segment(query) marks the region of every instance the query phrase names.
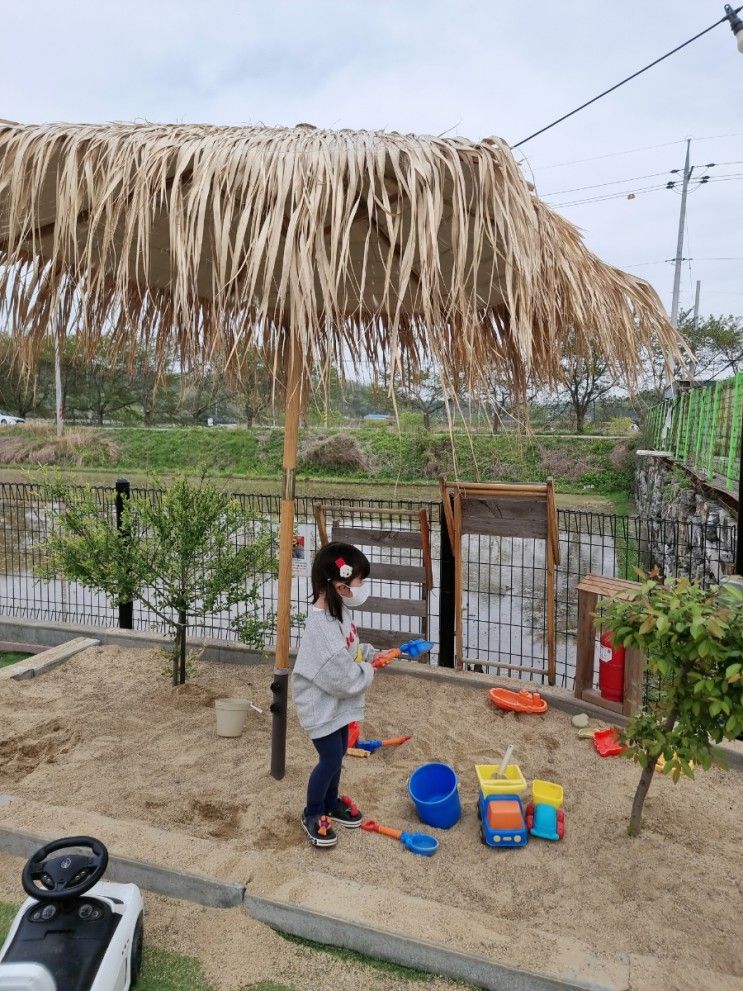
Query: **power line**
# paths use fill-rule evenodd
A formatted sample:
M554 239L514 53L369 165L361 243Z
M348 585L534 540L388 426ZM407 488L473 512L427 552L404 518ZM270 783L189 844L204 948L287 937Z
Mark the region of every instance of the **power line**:
M589 185L560 190L547 193L540 193L540 198L545 198L584 190L600 188L608 186L638 181L663 175L669 175L679 170L667 170L665 171L652 173L640 176L636 176ZM715 163L707 163L702 168L709 168L743 164L743 160L739 161L734 161Z
M637 153L644 151L668 147L682 143L686 139L678 139L676 140L648 146L642 146L635 148L622 150L595 156L540 166L540 170L544 171L550 169L566 167L581 164ZM743 132L741 135L728 135L731 136L743 136ZM521 162L527 161L525 157Z
M543 198L591 189L599 188L623 183L632 182L669 174L668 170L654 173L645 175L629 177L625 179L614 180L602 183L560 190L547 193L540 193L540 197Z
M692 257L687 260L699 263L729 261L743 261L743 256L728 256L726 257ZM660 260L646 261L641 263L623 264L618 267L625 269L636 267L643 267L661 264L672 264L675 259L664 259Z
M510 147L517 148L579 112L620 87L676 53L729 19L728 12L723 17L692 37L655 60L594 97L518 142ZM743 5L732 12L732 14L738 14L743 9Z
M667 182L636 189L627 189L613 193L549 205L555 209L590 203L605 202L611 200L632 197L654 191L665 190L669 188ZM743 173L735 175L709 178L702 183L698 181L697 186L729 181L740 181L743 177Z
M667 188L666 183L662 183L649 186L637 188L632 190L630 189L608 194L549 205L556 209L571 206L589 203L604 202L611 200L626 198L629 196L636 196L648 192L663 190Z
M560 168L602 160L609 158L615 158L644 151L653 150L669 147L684 143L685 138L659 144L615 151L596 156L539 166L540 171L545 171L549 169ZM743 137L743 132L734 132L725 134L711 135L698 137L692 136L691 140L696 143L701 141L716 140L730 138ZM519 164L528 160L524 157Z

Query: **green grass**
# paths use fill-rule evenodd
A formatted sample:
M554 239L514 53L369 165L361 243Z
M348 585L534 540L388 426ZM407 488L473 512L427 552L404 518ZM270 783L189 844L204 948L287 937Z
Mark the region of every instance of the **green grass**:
M142 973L138 986L139 991L213 991L212 985L207 982L199 962L194 958L153 947L145 946Z
M138 984L138 991L214 991L213 987L206 979L198 960L192 957L145 945L142 975ZM364 967L401 982L431 983L438 978L428 973L369 957L351 950L321 944L286 934L281 934L288 941L316 953L327 954L353 965ZM4 941L11 923L20 906L0 902L0 945ZM295 991L290 986L269 981L241 987L240 991ZM453 982L451 987L460 987L465 991L470 986Z
M213 987L205 978L200 964L195 958L150 946L145 946L142 973L137 986L138 991L214 991ZM4 941L10 926L20 906L0 902L0 945ZM241 989L241 991L294 991L287 986L269 982L265 982Z
M0 902L0 945L4 941L11 924L20 906L19 905Z
M213 986L205 978L200 964L195 958L153 947L145 947L142 974L137 986L137 991L214 991ZM295 991L288 986L272 982L263 982L243 987L238 991Z
M31 653L19 651L0 651L0 668L13 664L33 655L29 654Z
M307 948L313 951L327 954L345 962L370 969L401 981L416 982L423 984L431 983L440 979L435 975L423 971L370 957L358 952L344 948L320 943L285 933L279 933L287 941ZM466 990L470 986L452 982L452 986L456 986Z
M348 428L302 430L297 479L354 482L369 481L435 485L439 476L511 482L540 482L552 475L560 492L628 493L631 486L631 465L612 466L611 457L618 442L602 437L529 436L456 433L454 437L455 462L449 432L426 432L421 428L399 431L395 425ZM60 450L57 467L76 464L94 472L99 470L160 474L178 472L195 473L205 469L211 475L273 480L280 478L284 432L278 428L235 429L196 427L153 429L136 427L110 429L76 428L88 438L82 462ZM357 444L372 467L367 471L340 464L310 465L302 461L301 448L332 434L342 434ZM20 437L24 428L16 428L13 437Z

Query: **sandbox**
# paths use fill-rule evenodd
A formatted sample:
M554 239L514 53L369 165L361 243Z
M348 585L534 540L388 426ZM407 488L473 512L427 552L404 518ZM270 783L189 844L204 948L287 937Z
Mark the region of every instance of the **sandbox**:
M622 758L601 760L588 742L577 740L568 715L553 708L542 716L505 714L492 708L484 691L379 672L368 695L364 736L385 737L411 732L412 741L361 760L347 759L343 786L369 816L400 829L420 828L405 785L409 775L422 762L440 760L453 764L460 778L463 816L454 829L436 832L441 847L435 858L419 858L373 833L344 831L336 849L318 852L307 845L298 821L314 750L290 716L287 776L278 783L269 776L270 716L251 712L244 735L234 740L216 737L213 700L233 693L266 705L271 668L202 663L190 683L176 690L167 682L167 661L159 651L92 646L41 678L0 685L0 790L19 799L0 808L1 825L50 833L109 830L103 837L121 856L136 856L247 884L248 891L490 957L504 964L548 974L589 974L617 987L628 972L634 989L743 988L739 925L743 865L741 776L716 769L675 785L665 777L654 782L646 804L644 834L631 840L625 832L639 769ZM531 841L524 850L491 850L478 841L476 764L493 764L511 742L525 777L557 781L565 787L566 838L558 844Z

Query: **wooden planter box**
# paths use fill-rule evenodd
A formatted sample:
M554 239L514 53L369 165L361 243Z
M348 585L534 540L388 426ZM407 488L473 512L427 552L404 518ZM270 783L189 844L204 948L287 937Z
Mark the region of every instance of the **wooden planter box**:
M578 596L578 623L576 657L576 670L574 694L576 698L616 713L630 716L642 706L644 667L644 655L639 651L627 648L625 658L624 681L624 702L620 703L606 699L593 687L594 681L595 648L596 638L595 613L599 597L614 598L640 587L639 583L625 580L589 574L577 584Z

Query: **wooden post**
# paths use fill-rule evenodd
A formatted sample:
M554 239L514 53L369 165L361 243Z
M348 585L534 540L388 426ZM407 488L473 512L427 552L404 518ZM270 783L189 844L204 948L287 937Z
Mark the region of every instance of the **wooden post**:
M576 643L576 669L574 693L575 697L582 700L584 691L592 689L593 685L595 642L595 631L594 614L596 609L598 597L596 592L578 589L578 625Z
M62 379L61 373L62 353L62 334L60 328L55 326L54 339L55 369L55 397L56 419L56 433L58 437L62 436L64 428L64 411Z
M439 479L439 488L441 496L442 507L448 531L450 542L453 548L456 542L455 537L455 527L448 487L444 479Z
M313 509L321 545L324 546L329 542L328 538L326 522L325 511L323 507L316 504Z
M547 662L548 684L552 686L556 685L556 653L555 608L555 563L554 546L552 535L548 532L546 543L546 586Z
M424 639L429 640L429 605L430 593L433 586L430 529L427 510L423 507L419 512L419 517L421 532L421 541L422 559L425 576L425 580L421 589L421 597L426 603L425 615L422 624L422 631ZM418 663L429 663L428 655L421 655Z
M278 780L283 778L285 771L290 632L291 628L292 550L294 527L295 493L295 477L303 376L302 353L295 334L290 331L290 338L286 346L287 374L282 485L280 509L278 597L277 606L277 632L274 677L271 687L274 697L270 707L273 717L272 728L271 775Z
M627 648L625 656L624 689L623 714L627 716L631 716L642 707L644 666L644 655L639 651L633 648Z
M555 624L556 620L555 597L555 565L560 563L559 527L556 509L553 479L549 477L546 484L547 514L547 538L546 542L547 582L546 596L547 616L548 683L551 686L556 684L556 635Z

